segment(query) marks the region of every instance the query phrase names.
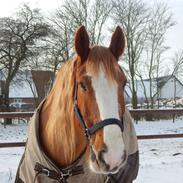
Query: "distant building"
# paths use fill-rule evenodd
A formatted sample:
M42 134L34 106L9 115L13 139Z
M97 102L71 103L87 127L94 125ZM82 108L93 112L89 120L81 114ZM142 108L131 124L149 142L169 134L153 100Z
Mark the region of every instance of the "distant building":
M34 104L36 99L38 98L38 95L36 89L35 84L32 78L31 71L27 70L26 71L22 71L18 73L17 74L13 80L10 85L9 97L10 103L23 103Z
M158 81L159 97L161 99L167 99L182 98L183 96L183 84L176 76L172 75L171 76L167 76L159 78Z
M32 109L36 107L44 97L48 94L49 88L52 83L54 78L54 74L52 72L48 71L34 71L27 70L25 71L19 71L13 80L10 85L9 98L9 102L11 107L20 108L26 108L25 110L29 109L28 108L32 110ZM3 104L4 88L5 78L1 72L0 77L0 106L2 102Z
M160 77L158 78L154 78L152 81L152 95L153 95L155 99L170 99L179 98L183 98L183 85L179 79L175 76L173 75L169 75L167 76ZM144 87L145 89L147 98L149 99L150 97L150 80L148 79L146 79L142 82L141 80L137 80L136 83L136 88L138 100L139 104L140 103L146 102L146 96L145 98ZM126 90L126 93L128 93L128 101L132 95L128 85L125 90Z

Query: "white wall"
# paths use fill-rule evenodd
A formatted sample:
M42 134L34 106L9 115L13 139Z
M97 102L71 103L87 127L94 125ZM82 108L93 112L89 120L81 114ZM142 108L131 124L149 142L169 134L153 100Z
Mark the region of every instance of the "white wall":
M171 79L170 78L162 88L160 93L160 97L163 98L173 99L174 97L174 78ZM177 80L176 83L176 97L183 97L183 87Z

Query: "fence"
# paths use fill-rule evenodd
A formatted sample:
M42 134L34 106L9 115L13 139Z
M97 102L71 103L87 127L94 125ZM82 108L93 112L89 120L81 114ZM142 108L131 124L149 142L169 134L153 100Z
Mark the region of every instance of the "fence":
M179 115L177 116L183 115L183 108L175 108L171 109L134 109L130 110L131 115L135 118L146 116L150 116L158 118L159 116L159 118L162 117L170 116L175 117L175 115Z
M179 109L174 108L176 109L134 109L130 110L132 117L137 118L145 116L156 116L154 117L170 116L170 114L173 118L176 115L183 115L183 108L177 108ZM137 136L138 140L156 139L175 138L183 138L183 134L160 134L156 135L139 135ZM34 112L0 112L0 118L28 118L32 117L33 113ZM10 143L0 143L0 148L7 147L20 147L25 146L25 142L12 142Z

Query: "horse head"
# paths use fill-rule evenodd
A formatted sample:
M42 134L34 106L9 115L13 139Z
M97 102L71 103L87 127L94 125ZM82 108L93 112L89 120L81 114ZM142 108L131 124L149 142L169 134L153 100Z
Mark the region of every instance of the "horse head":
M89 129L91 133L86 135L88 140L89 154L88 159L91 170L97 173L101 173L106 174L111 173L115 173L126 163L127 157L122 131L123 115L125 110L124 91L124 87L126 82L126 78L117 61L124 51L125 43L125 37L121 28L117 27L113 34L109 47L105 47L96 45L92 47L89 46L89 36L84 26L81 26L77 31L75 35L75 48L77 56L76 60L75 91L75 102L77 102L77 107L76 112L79 117L75 119L81 123L80 128L87 128L85 131Z

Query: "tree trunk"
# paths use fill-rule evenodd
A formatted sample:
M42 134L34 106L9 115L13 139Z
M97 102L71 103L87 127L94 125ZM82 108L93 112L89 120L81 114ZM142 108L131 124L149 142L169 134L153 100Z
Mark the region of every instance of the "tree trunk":
M175 109L177 104L176 103L176 92L177 94L176 89L176 80L174 76L174 107Z
M132 79L132 103L133 109L137 109L137 105L138 101L137 97L137 93L135 89L135 82L133 76Z
M137 103L138 103L136 91L134 90L132 94L132 103L133 109L137 109Z
M4 94L5 104L5 108L6 112L10 112L10 110L9 103L10 105L9 100L9 92L10 82L7 80L6 79ZM10 118L6 118L5 120L4 118L4 123L10 125L12 124L12 119Z

